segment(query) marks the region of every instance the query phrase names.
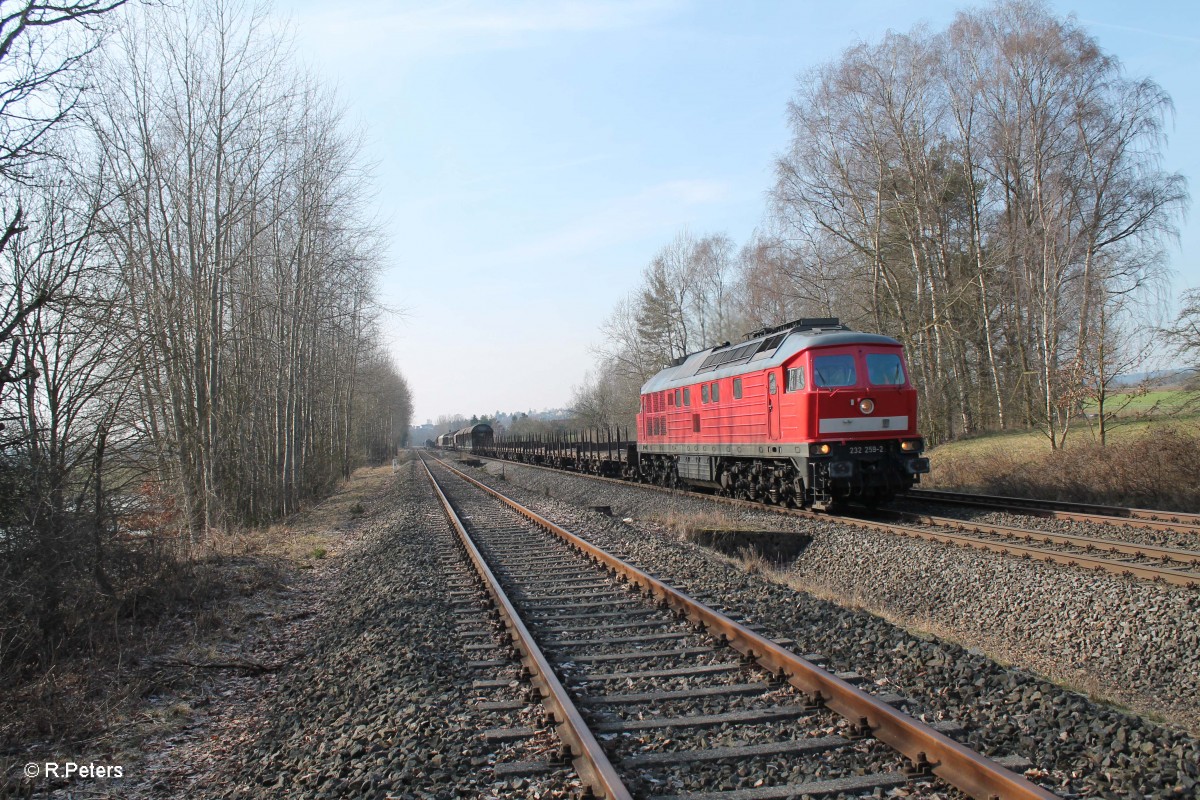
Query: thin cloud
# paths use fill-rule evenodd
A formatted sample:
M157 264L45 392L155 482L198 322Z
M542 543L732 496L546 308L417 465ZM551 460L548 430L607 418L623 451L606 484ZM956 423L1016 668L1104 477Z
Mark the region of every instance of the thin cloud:
M460 207L470 204L478 204L490 199L500 197L511 190L512 185L519 180L527 179L531 176L548 175L572 170L579 167L615 159L614 153L597 153L551 163L534 163L511 170L484 174L448 184L439 190L421 194L401 204L397 210L404 213L419 209L424 210L434 207L452 206Z
M496 253L490 260L495 264L526 264L532 261L567 257L593 251L599 246L610 247L615 243L628 241L665 229L671 230L687 221L686 209L722 202L729 195L729 186L723 182L704 179L668 181L649 187L635 194L622 198L590 215L572 222L558 231L526 243Z
M1177 41L1193 44L1200 44L1200 37L1182 35L1117 24L1101 22L1089 19L1082 19L1079 21L1089 26L1117 30L1144 35L1164 40Z
M561 0L557 2L513 2L498 4L470 2L417 5L397 11L395 3L378 0L355 5L353 13L325 8L300 13L296 19L301 26L321 31L325 47L366 52L374 48L382 48L409 57L447 55L530 46L554 35L591 33L642 27L662 19L680 6L678 0Z

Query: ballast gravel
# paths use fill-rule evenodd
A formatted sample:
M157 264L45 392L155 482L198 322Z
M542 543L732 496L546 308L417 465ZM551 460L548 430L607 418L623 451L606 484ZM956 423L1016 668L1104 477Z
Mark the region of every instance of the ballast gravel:
M578 624L575 604L593 594L621 598L623 608L606 613L602 626L614 624L626 630L628 614L665 616L654 628L659 633L685 634L701 651L649 661L590 663L572 649L576 661L560 661L560 677L575 690L610 757L622 760L653 752L736 746L848 733L848 722L827 710L806 710L787 719L744 724L729 720L659 730L652 722L673 716L694 717L754 707L761 709L805 705L804 698L790 686L777 688L760 697L724 696L678 698L670 704L651 700L630 703L614 714L603 709L612 695L757 682L763 686L771 677L757 669L741 667L736 653L663 612L649 602L608 579L554 536L534 529L511 512L497 513L498 503L451 477L444 486L488 557L498 576L516 578L510 596L546 641L568 641L576 636L555 636L556 618L564 615ZM734 761L649 765L620 771L633 797L655 797L683 792L706 792L781 788L777 784L788 778L794 784L899 770L899 755L880 742L867 739L849 746L809 752L741 758ZM607 586L573 595L560 590L549 591L570 605L560 613L544 607L536 612L522 596L521 585L544 597L546 592L532 589L536 581L552 578L577 580L589 576ZM696 668L707 664L720 665L719 672L705 676L662 673L658 668ZM927 785L913 788L914 795L957 800L958 793ZM624 720L632 729L605 732L603 724ZM629 645L609 643L604 649L611 655L625 653ZM584 638L603 637L601 631L592 631ZM648 720L647 728L638 727L638 720ZM846 791L845 797L865 795Z
M463 616L448 599L448 524L417 464L402 465L389 494L381 500L390 506L355 550L348 554L303 657L282 671L258 710L259 721L241 746L219 765L220 776L189 787L191 796L231 798L564 798L579 781L566 766L539 776L495 776L495 763L545 759L561 745L547 733L516 742L484 739L484 730L536 725L537 706L502 712L480 710L478 702L522 699L525 690L517 664L480 669L467 666L472 659L504 659L505 650L466 651L466 645L488 640L461 636L463 629L487 627L484 612ZM473 686L479 680L502 681L500 687L481 689Z
M1160 724L1058 685L1066 681L1084 691L1170 718L1179 725L1200 729L1200 592L1104 575L857 530L830 520L808 520L715 505L705 499L657 492L511 464L486 463L485 467L466 470L601 546L623 551L632 562L715 606L762 625L767 636L796 640L796 651L822 653L833 671L855 669L877 684L913 699L911 711L930 720L950 719L965 727L960 739L990 756L1021 755L1033 762L1028 776L1064 797L1175 798L1200 796L1200 741L1183 728ZM761 530L793 530L814 539L788 572L795 582L842 600L843 606L751 573L740 564L681 539L661 523L672 518L700 526L706 518ZM950 638L911 632L861 608L876 610L917 631L935 631ZM586 510L585 506L610 506L613 517ZM984 654L985 650L1017 665L1009 668Z

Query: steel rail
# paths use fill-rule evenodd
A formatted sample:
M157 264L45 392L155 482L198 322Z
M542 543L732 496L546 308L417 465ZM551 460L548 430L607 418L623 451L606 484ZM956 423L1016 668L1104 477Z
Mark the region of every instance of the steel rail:
M873 522L856 518L838 518L842 521L920 539L950 544L956 544L1006 555L1016 555L1039 561L1056 563L1140 578L1154 582L1163 582L1181 586L1200 586L1200 574L1164 567L1149 566L1114 560L1052 550L1009 542L996 542L970 536L947 533L901 525Z
M1105 538L1049 532L996 524L942 517L918 512L888 510L884 512L900 519L979 533L989 533L1007 538L1029 542L1040 541L1047 544L1058 544L1074 546L1089 550L1099 550L1133 556L1154 558L1196 566L1200 566L1200 551L1179 549L1144 544L1123 542Z
M459 518L423 457L422 464L446 514L493 600L514 645L522 656L522 661L542 697L542 701L557 724L557 731L561 739L570 750L573 765L583 781L590 787L595 795L610 800L633 800L631 795L554 672Z
M1008 510L1015 513L1112 525L1124 525L1154 530L1190 533L1200 533L1200 514L1072 502L975 494L971 493L929 489L910 489L900 496L912 499Z
M583 473L571 473L594 480L605 481L620 485L635 486L669 494L682 494L734 506L839 523L861 528L979 549L1004 555L1016 555L1048 563L1054 563L1180 586L1200 587L1200 574L1166 567L1132 564L1128 562L1051 550L1026 544L1000 543L979 538L931 531L893 523L871 520L860 516L830 515L805 509L789 508L740 499L664 487ZM1155 549L1165 550L1168 558L1186 563L1194 551L1177 551L1138 545L1137 550L1145 556ZM484 456L490 460L558 473L564 471L541 465L513 462ZM946 526L963 528L964 523L959 520L947 521ZM1029 531L1036 539L1054 535L1039 531Z
M496 498L538 526L564 539L580 552L693 622L812 698L850 721L858 730L885 743L905 756L919 772L927 770L977 800L1050 800L1057 796L894 708L779 645L566 530L506 496L443 462L445 468Z

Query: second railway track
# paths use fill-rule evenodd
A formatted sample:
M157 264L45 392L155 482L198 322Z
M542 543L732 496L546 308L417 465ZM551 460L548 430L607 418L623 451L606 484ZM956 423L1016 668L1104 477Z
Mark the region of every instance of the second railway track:
M1200 535L1200 514L1073 502L985 495L971 493L929 489L911 489L902 496L912 500L951 504L1006 511L1018 514L1118 526Z
M962 794L980 798L1050 798L1054 795L898 710L904 698L873 695L854 685L856 674L835 675L619 559L587 543L445 465L430 471L451 521L488 586L491 599L575 762L576 769L598 796L750 800L808 795L854 797L908 784L919 793Z
M1000 554L1162 583L1195 588L1200 587L1200 550L1125 541L1119 538L1099 537L938 516L917 512L884 510L877 514L859 513L826 514L804 509L787 508L681 489L672 489L583 473L572 473L593 480L669 493L681 492L727 505L797 516L841 522L856 527L959 546L964 546ZM1106 517L1105 526L1125 524L1123 518ZM533 464L521 464L526 467L557 472L554 468Z
M1123 541L1115 539L1063 533L905 511L883 511L873 516L842 514L837 519L853 524L928 540L970 547L1003 554L1118 574L1141 579L1183 586L1200 587L1200 551ZM895 524L888 519L909 524Z

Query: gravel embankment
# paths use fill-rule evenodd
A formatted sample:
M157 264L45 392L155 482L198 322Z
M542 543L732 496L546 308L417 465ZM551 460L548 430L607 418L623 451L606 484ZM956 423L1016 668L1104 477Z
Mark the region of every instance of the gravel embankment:
M1200 593L937 545L855 530L828 521L788 519L767 512L732 510L697 499L662 494L507 464L504 481L489 479L566 525L575 519L599 545L625 550L637 564L721 607L765 625L769 636L795 638L798 651L823 653L834 670L855 669L915 700L917 714L963 723L969 744L991 755L1020 754L1035 762L1031 776L1064 795L1106 797L1195 797L1200 790L1200 740L1184 732L1105 705L1039 677L1030 669L1194 726L1200 725L1198 631ZM846 608L751 574L734 563L665 532L661 523L625 522L620 518L701 520L706 516L763 529L803 531L815 539L795 565L794 579L849 602ZM875 609L912 628L938 631L968 646L914 634L858 607ZM581 505L610 505L616 517L610 519L579 509ZM1024 668L1006 668L983 654L981 647Z
M483 639L461 635L462 631L489 627L483 611L464 610L448 599L454 567L442 561L452 552L446 521L416 463L404 464L386 499L391 507L381 514L355 551L348 553L316 623L304 656L284 669L256 712L259 721L240 742L215 744L224 754L210 774L195 776L189 796L233 798L517 798L565 797L574 777L566 768L544 776L495 778L491 767L498 762L544 760L559 744L545 735L521 742L486 742L481 733L487 729L536 726L537 705L513 711L483 711L476 703L520 699L525 691L516 662L504 667L472 668L468 661L505 658L503 649L466 650ZM497 688L474 688L476 680L506 679L507 685Z

